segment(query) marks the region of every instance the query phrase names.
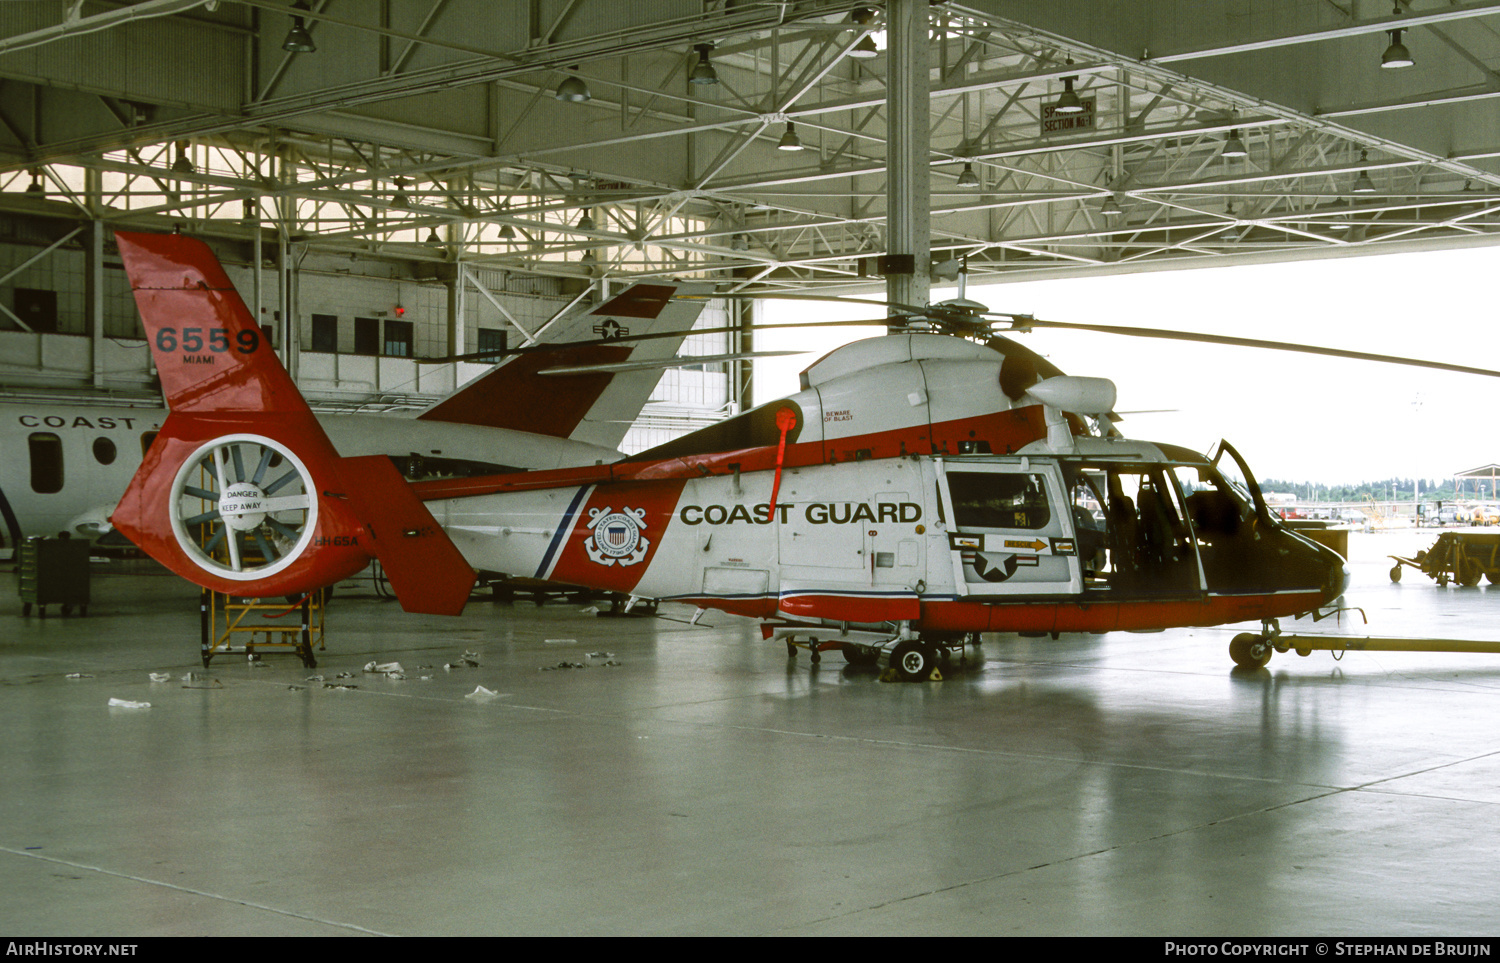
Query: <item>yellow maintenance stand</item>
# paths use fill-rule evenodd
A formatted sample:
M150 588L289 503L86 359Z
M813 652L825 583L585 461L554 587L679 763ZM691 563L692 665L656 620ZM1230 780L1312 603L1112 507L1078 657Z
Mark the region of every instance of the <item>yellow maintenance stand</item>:
M202 662L206 668L216 654L243 653L253 662L263 651L292 650L299 656L308 669L318 665L313 650L324 648L324 610L328 590L324 589L290 602L232 597L205 590L200 595Z

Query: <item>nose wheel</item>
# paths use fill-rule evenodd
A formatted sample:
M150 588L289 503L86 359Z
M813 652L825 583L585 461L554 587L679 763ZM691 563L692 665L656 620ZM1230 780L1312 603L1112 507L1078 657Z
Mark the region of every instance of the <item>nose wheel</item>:
M1229 653L1236 666L1249 669L1262 668L1268 664L1274 652L1274 648L1266 636L1253 633L1242 633L1235 636L1229 644Z

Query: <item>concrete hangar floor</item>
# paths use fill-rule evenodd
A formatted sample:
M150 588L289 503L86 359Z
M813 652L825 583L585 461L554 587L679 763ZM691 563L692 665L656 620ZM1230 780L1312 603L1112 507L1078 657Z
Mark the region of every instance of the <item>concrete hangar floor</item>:
M392 604L351 590L335 599L317 673L348 688L325 688L293 654L268 654L258 669L231 655L200 665L197 593L171 575L96 575L88 617L24 617L11 582L0 609L0 931L28 936L586 934L929 935L1013 934L1474 936L1500 929L1500 656L1366 653L1277 655L1265 670L1233 670L1226 649L1235 628L1035 639L987 637L983 667L936 683L888 684L829 653L816 669L731 616L603 619L572 605L472 603L461 619L403 617ZM1352 534L1353 604L1365 607L1370 626L1318 624L1317 631L1500 639L1500 586L1441 588L1414 572L1392 585L1387 553L1409 554L1431 534ZM394 660L408 671L404 681L362 671ZM150 703L150 709L109 708L111 698Z

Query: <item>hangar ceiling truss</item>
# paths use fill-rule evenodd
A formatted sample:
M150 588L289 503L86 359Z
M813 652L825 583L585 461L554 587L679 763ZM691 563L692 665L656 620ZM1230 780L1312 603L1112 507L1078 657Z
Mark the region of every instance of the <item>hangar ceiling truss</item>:
M234 237L260 230L311 246L584 278L706 275L737 289L873 284L876 258L887 251L888 58L881 48L888 4L837 0L768 3L749 0L527 0L314 0L299 11L284 0L58 2L0 5L0 204L19 214L153 225ZM934 262L964 257L974 280L997 280L1488 243L1500 236L1500 0L1228 0L1117 5L975 0L928 6L930 196L925 220ZM1380 53L1396 37L1413 51L1414 67L1383 70ZM294 15L302 18L317 50L282 49ZM588 85L588 101L562 102L554 93L569 78ZM1087 105L1073 120L1052 111L1066 88ZM718 83L694 83L706 51ZM777 149L792 130L804 149Z

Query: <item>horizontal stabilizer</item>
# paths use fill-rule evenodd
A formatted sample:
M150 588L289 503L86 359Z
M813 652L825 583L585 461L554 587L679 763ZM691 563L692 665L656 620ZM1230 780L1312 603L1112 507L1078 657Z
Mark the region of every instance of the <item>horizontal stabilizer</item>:
M405 611L425 614L460 615L478 576L388 458L378 455L343 459L338 467L352 508L373 543L365 548L378 559Z

